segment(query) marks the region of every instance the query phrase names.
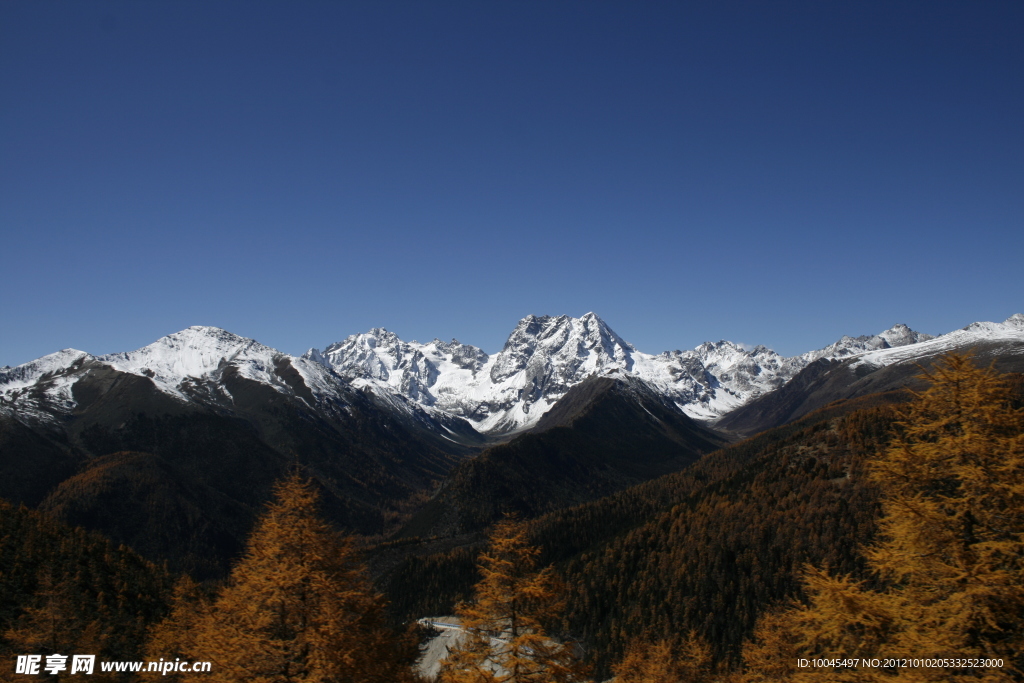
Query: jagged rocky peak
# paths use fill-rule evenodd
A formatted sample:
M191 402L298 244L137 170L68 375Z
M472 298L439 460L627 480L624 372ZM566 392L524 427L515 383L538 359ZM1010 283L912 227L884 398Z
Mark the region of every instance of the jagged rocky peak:
M357 350L362 353L379 349L385 352L401 352L406 344L395 334L383 328L372 328L369 332L350 335L343 340L331 344L324 349L323 356L329 358L346 356Z
M329 361L324 356L322 352L314 347L311 347L300 357L306 360L312 361L326 367L330 367Z
M705 360L713 360L721 358L756 357L775 357L782 358L776 352L762 345L751 348L726 340L721 340L717 342L704 342L693 350L694 354Z
M553 316L541 316L529 315L519 321L507 340L503 350L519 348L525 345L546 343L547 348L561 347L570 339L578 340L586 344L588 348L618 346L632 350L632 346L619 337L599 316L590 311L577 319L567 315Z
M581 369L593 372L610 364L619 365L628 370L632 369L634 348L615 333L599 316L591 312L579 318L563 315L555 317L530 315L520 320L497 357L491 369L492 382L500 383L529 368L534 376L540 372L539 363L565 376L576 375Z
M878 334L877 337L885 341L889 348L893 348L921 342L934 338L933 335L918 332L913 330L903 323L898 323L892 327Z
M761 345L751 348L725 340L717 342L705 342L691 352L694 358L698 360L705 372L710 372L719 380L735 380L742 377L742 385L744 389L749 388L754 378L767 379L766 371L773 376L786 366L788 360L773 350Z
M460 407L464 404L475 410L477 404L463 399L466 388L472 384L476 375L489 360L489 356L477 347L460 343L456 338L447 343L437 339L425 344L416 341L406 342L393 333L381 328L373 328L369 332L351 335L344 340L330 345L322 352L311 348L302 358L321 364L354 381L381 384L424 406L436 406L459 416L466 412Z
M445 342L438 339L433 340L428 346L433 346L439 354L446 355L454 365L460 368L469 370L475 373L488 361L489 355L477 347L462 343L453 338L450 342Z
M844 336L834 343L821 349L805 353L798 357L809 363L822 358L832 358L837 359L876 350L901 347L933 339L933 336L913 330L905 324L899 323L884 331L874 335L864 335L856 337Z
M448 343L437 339L427 344L403 341L398 335L382 328L373 328L369 332L351 335L342 341L331 344L322 352L314 348L306 352L302 357L315 361L346 375L389 382L396 373L400 375L411 373L430 375L436 372L439 365L449 362L460 368L468 369L474 372L487 362L488 356L479 348L461 343L455 339Z
M640 352L614 332L599 316L591 312L580 317L528 315L517 323L501 351L490 357L477 348L456 342L406 343L382 329L352 336L320 352L311 349L304 357L325 365L357 382L382 384L414 401L468 419L484 432L508 432L528 427L572 387L592 375L605 376L623 372L657 389L682 410L695 417L713 418L761 393L777 387L797 372L803 361L785 359L763 345L752 349L728 341L708 342L694 350L665 353L655 356Z
M397 335L382 328L372 328L369 332L351 335L342 341L331 344L321 353L316 349L312 349L302 356L343 373L385 381L389 379L394 370L409 362L419 352L409 344L402 341Z

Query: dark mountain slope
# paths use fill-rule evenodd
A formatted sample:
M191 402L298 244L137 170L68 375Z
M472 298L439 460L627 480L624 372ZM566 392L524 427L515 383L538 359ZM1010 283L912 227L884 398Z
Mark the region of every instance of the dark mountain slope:
M698 425L637 379L623 380L593 377L572 388L540 421L533 431L504 444L489 449L455 468L439 495L402 531L404 536L431 536L479 531L506 512L518 512L527 518L590 500L667 473L680 470L723 443L718 435Z
M173 579L164 569L147 562L130 549L117 546L98 534L64 525L43 514L0 500L0 607L0 658L5 662L4 681L13 672L15 655L33 653L95 654L99 660L141 660L146 629L166 614Z
M66 442L64 435L37 431L8 416L0 415L0 498L32 506L38 505L49 491L63 480L75 473L79 459Z
M310 403L311 396L301 377L284 363L276 368L296 389L292 396L226 369L218 387L190 386L191 403L164 393L149 378L86 362L75 367L74 410L45 420L22 421L5 416L0 423L0 473L7 474L0 486L10 499L43 506L65 521L89 527L137 548L149 558L203 577L222 575L242 545L257 512L269 498L273 482L298 465L322 487L324 512L337 527L369 535L382 534L411 511L471 449L446 438L422 411L396 409L370 393L341 387L334 403Z
M858 548L871 540L878 511L877 494L862 475L864 461L885 447L897 412L891 403L907 398L906 392L891 392L838 402L795 421L710 454L685 469L584 504L552 512L530 522L532 541L544 548L540 563L555 563L569 588L562 630L583 639L602 679L632 637L682 634L694 629L712 643L718 659L732 660L763 610L798 594L800 574L806 562L866 578ZM409 556L381 578L380 584L392 600L398 618L449 613L453 603L468 596L476 577L474 566L480 546L468 543L419 556ZM1018 408L1024 402L1024 376L1015 375Z
M896 390L904 387L919 388L922 384L918 377L923 369L928 370L939 356L923 355L906 361L880 367L858 362L857 358L842 360L821 359L806 367L784 386L749 403L724 416L714 424L716 429L742 436L749 436L804 416L832 402ZM974 341L970 347L958 350L972 352L978 363L985 365L992 363L1001 372L1024 372L1024 344L1004 341L992 342Z
M732 658L763 608L796 592L799 572L806 561L848 572L860 571L856 547L871 536L877 507L875 493L860 477L862 460L885 443L893 412L886 399L871 396L842 403L708 455L687 468L587 503L551 512L531 522L533 540L544 548L542 563L556 563L570 590L562 629L584 639L601 675L607 675L609 663L619 657L627 639L645 633L685 633L693 628L714 644L717 658ZM466 545L400 562L381 582L401 618L447 613L453 602L466 596L475 578L473 569L478 546Z
M240 554L252 523L255 508L182 471L171 462L150 453L119 452L90 460L86 469L58 485L40 505L40 510L69 524L100 530L115 543L128 545L146 557L169 559L175 567L182 568L197 578L220 576L227 570L228 560Z

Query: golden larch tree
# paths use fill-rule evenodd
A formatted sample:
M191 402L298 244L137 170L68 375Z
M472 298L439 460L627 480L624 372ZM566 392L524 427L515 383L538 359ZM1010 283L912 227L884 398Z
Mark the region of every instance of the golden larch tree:
M481 556L478 567L482 577L475 587L475 600L458 605L457 612L463 632L442 665L439 681L446 683L572 683L586 680L586 672L580 661L577 644L557 642L548 636L546 625L557 621L564 606L561 584L551 567L537 569L540 547L529 545L526 524L512 518L506 518L495 526L489 538L489 546Z
M710 646L692 630L685 639L675 641L664 639L654 642L637 639L630 643L622 660L611 668L614 675L611 683L701 683L710 680L712 659Z
M250 537L244 558L233 568L226 586L196 621L192 635L181 644L190 659L212 661L212 672L202 677L210 681L268 683L292 681L308 683L394 683L414 680L409 667L414 653L385 626L384 601L372 589L350 539L341 538L318 516L316 489L296 474L277 484L274 498ZM154 635L181 633L181 624L157 629Z
M0 644L5 640L19 653L48 655L53 654L65 654L69 663L73 654L103 654L113 637L111 628L103 623L102 619L83 614L80 604L81 600L68 577L56 578L52 566L40 571L40 586L36 596L37 604L27 609L6 633L0 633ZM41 674L52 680L70 679L70 665L65 670L53 675ZM0 672L0 681L22 679L26 677L12 674L14 666L8 671ZM102 673L98 669L94 672L96 681L115 681L115 676Z
M169 615L150 629L146 642L145 651L147 661L172 661L183 660L190 661L190 653L201 651L202 644L197 641L197 628L208 615L210 604L209 598L190 576L185 575L175 584L170 603L171 611ZM145 680L159 679L171 683L177 683L194 675L177 672L144 672L141 677Z
M979 368L964 355L947 355L924 377L931 383L905 411L887 451L869 464L870 477L883 494L878 542L864 551L874 585L810 568L803 579L809 603L764 617L744 654L750 681L818 681L824 671L795 668L796 658L828 657L1002 660L1002 666L930 666L829 671L830 681L906 680L911 681L985 680L995 682L1024 680L1024 411L1013 406L1014 396L1007 378L990 369Z

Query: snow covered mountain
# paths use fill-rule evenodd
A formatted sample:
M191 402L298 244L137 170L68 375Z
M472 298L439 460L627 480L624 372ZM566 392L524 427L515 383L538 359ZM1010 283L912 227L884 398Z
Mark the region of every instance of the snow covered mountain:
M319 483L326 514L337 527L374 535L386 533L407 510L410 502L428 494L451 469L486 440L463 420L427 409L400 394L365 392L321 364L297 358L214 327L192 327L162 338L136 351L98 356L68 349L15 368L0 369L0 498L45 508L73 523L89 526L197 576L223 576L232 557L237 556L274 483L297 466Z
M520 321L509 337L502 351L492 356L473 346L437 340L426 344L404 342L392 333L377 328L330 346L322 352L312 349L302 357L323 363L341 375L352 378L356 384L380 391L396 391L419 403L470 420L479 431L487 433L506 433L531 426L571 387L593 374L632 368L635 349L620 338L593 313L578 319L569 317L529 316Z
M527 316L516 325L501 351L492 355L459 341L407 342L380 327L295 357L217 328L197 326L166 336L136 351L96 356L70 348L14 368L0 368L0 411L50 421L76 409L76 383L102 369L148 378L159 391L179 401L231 411L236 399L231 390L233 380L249 380L317 410L342 411L357 390L368 390L385 408L449 432L463 430L467 421L480 434L505 435L532 427L571 388L592 376L639 378L693 419L715 420L786 384L806 366L820 359L857 359L857 363L881 365L970 346L974 340L1024 340L1024 316L1018 314L1001 323L977 323L935 339L899 324L876 335L843 338L824 348L787 359L762 345L749 350L729 341L707 342L691 350L650 354L641 352L620 337L593 312L580 317Z
M887 366L923 358L929 358L956 350L967 350L977 346L983 345L992 349L992 356L1001 351L1015 355L1020 353L1020 346L1024 339L1024 314L1017 313L1011 316L1001 323L985 322L975 322L961 329L936 337L925 336L926 338L916 343L873 350L859 355L852 367L863 365L874 367Z
M323 364L357 384L381 392L396 392L422 405L464 418L483 433L508 433L532 427L548 409L572 387L591 376L633 375L648 383L690 417L706 420L717 418L784 384L805 366L821 357L844 357L873 350L900 347L932 338L899 325L874 336L845 337L827 348L787 359L762 345L749 350L727 341L707 342L692 350L667 352L656 355L641 352L620 337L593 312L580 317L527 316L518 323L500 352L490 356L478 348L455 341L406 342L382 328L351 336L320 351L312 348L302 358Z
M799 357L809 363L821 358L842 358L870 351L901 347L933 339L932 335L916 332L904 324L898 324L876 335L868 335L856 337L845 336L833 344L821 349L803 354Z
M161 391L188 401L202 401L229 405L233 399L225 376L250 380L270 387L279 393L305 403L311 407L320 404L345 401L345 393L351 391L349 383L321 364L290 355L215 327L195 326L168 335L147 346L132 352L112 354L96 357L96 361L122 372L149 377Z
M787 359L762 346L751 349L726 341L704 343L692 350L647 354L626 342L593 313L578 317L527 316L516 325L503 348L493 355L457 341L409 342L378 328L299 358L214 327L190 327L131 352L96 356L69 348L0 373L0 498L63 513L65 521L86 525L198 576L223 576L271 491L274 482L298 464L319 483L332 525L379 536L404 523L426 497L438 493L419 520L426 535L457 523L459 529L485 523L514 504L538 514L556 505L578 502L681 467L718 444L723 434L751 435L839 401L906 387L929 358L948 351L974 349L981 360L1008 371L1024 372L1024 314L999 323L977 323L933 339L900 325L873 336L842 339L827 348ZM510 441L508 437L535 426L539 428Z
M973 354L977 363L986 366L992 363L999 372L1024 372L1024 315L1016 314L1001 323L979 322L944 335L898 346L890 345L850 354L837 354L816 359L780 389L757 398L715 421L715 428L742 436L748 436L794 420L834 403L921 385L920 374L931 366L938 356L953 351ZM911 339L910 335L900 334L901 339Z
M339 376L323 364L290 355L215 327L195 326L166 336L138 350L97 356L71 349L66 349L20 366L0 370L0 412L39 422L59 422L76 410L83 387L112 372L147 378L159 392L183 404L229 412L237 408L239 380L247 380L258 385L268 387L281 396L322 414L337 414L353 402L355 389L348 379ZM374 395L390 411L429 425L436 431L438 426L417 403L396 392L379 392Z

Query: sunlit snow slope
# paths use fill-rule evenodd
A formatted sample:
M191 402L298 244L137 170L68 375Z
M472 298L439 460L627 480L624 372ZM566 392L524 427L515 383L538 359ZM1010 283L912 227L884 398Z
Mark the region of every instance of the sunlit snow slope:
M406 342L382 328L351 336L322 350L312 349L303 356L375 390L397 392L421 404L467 419L482 433L507 433L531 427L568 389L592 375L611 376L621 372L637 376L674 402L686 415L703 420L715 419L784 384L809 363L824 357L846 357L870 351L912 345L931 338L899 324L874 336L845 337L826 348L787 359L762 345L749 350L729 341L707 342L694 349L653 355L641 352L617 335L596 315L591 312L577 319L567 316L528 316L519 322L501 351L493 355L457 341Z
M532 427L570 388L591 376L629 375L644 381L690 417L712 421L787 383L806 366L822 357L880 366L969 346L973 343L1024 340L1024 316L1018 313L1002 323L981 322L936 338L897 325L876 335L840 339L828 347L786 359L763 345L748 349L728 341L707 342L691 350L649 354L634 349L593 312L580 317L529 316L518 322L501 351L492 355L457 341L407 342L379 327L297 358L218 328L197 326L174 333L136 351L98 356L67 349L14 368L0 368L0 412L48 420L75 409L74 383L99 367L148 378L162 392L181 401L230 407L232 400L229 378L241 378L272 387L275 391L311 405L342 406L353 390L368 389L381 404L418 419L440 420L446 430L459 429L463 419L483 434L507 434Z

